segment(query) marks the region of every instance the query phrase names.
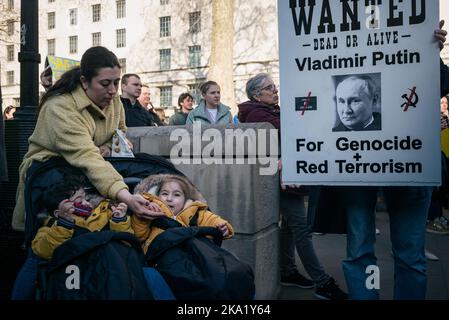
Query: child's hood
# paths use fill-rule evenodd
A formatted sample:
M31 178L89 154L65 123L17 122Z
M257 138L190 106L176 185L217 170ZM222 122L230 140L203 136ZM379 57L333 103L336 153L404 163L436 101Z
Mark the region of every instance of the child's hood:
M134 194L141 194L145 192L155 195L157 195L160 187L161 187L161 181L171 177L175 177L178 179L182 180L189 189L190 197L186 202L186 204L198 201L200 202L207 203L205 199L200 192L190 181L190 180L183 176L170 174L156 174L149 176L143 180L136 186L134 190Z

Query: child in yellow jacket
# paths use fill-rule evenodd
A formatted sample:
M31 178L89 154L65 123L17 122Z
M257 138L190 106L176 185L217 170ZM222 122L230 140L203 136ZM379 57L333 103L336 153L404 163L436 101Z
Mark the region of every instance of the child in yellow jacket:
M141 193L145 199L150 200L149 209L158 212L164 212L166 216L175 220L182 224L183 226L188 227L191 220L198 211L198 216L197 225L200 226L214 227L221 231L225 240L233 237L234 231L230 223L219 216L207 210L208 207L204 200L194 186L185 178L177 175L166 174L151 175L136 186L134 193ZM131 218L131 224L136 236L137 236L141 242L145 254L151 242L160 234L165 230L151 226L151 220L145 220L133 215Z
M49 188L44 197L43 201L48 212L52 215L54 219L48 219L38 231L32 243L32 249L35 254L41 258L50 260L53 255L54 250L64 242L72 238L76 227L87 229L90 232L100 231L109 224L110 230L125 232L134 233L131 227L130 218L126 214L128 206L124 203L120 203L115 205L95 192L91 188L86 188L78 177L71 177L68 181L56 184Z

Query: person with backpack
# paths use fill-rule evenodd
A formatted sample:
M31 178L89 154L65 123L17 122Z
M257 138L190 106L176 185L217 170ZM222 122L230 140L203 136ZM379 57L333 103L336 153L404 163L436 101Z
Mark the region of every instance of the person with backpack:
M230 223L219 216L209 211L206 203L195 190L195 187L186 179L180 176L168 174L150 175L136 186L134 193L142 194L144 198L150 201L149 208L156 212L163 212L165 216L177 221L183 226L188 227L193 217L198 214L197 226L213 227L218 229L221 233L224 239L228 239L232 237L234 233L233 228ZM145 220L133 215L131 218L131 224L136 236L140 239L143 244L144 253L146 253L152 241L165 230L151 226L151 221Z
M67 182L61 182L50 187L44 198L44 204L50 216L44 224L38 231L32 243L32 250L38 256L44 259L51 259L54 251L60 245L74 236L76 228L81 228L89 232L101 231L105 229L109 229L113 231L135 233L131 227L130 217L126 215L127 209L127 205L122 202L117 204L99 195L94 189L87 186L77 177L70 177Z

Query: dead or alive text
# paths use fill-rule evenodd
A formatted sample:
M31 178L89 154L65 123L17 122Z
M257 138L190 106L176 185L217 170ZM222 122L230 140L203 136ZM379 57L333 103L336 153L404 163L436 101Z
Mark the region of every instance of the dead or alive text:
M330 55L326 58L321 60L319 59L312 59L311 57L295 58L296 64L300 72L305 70L310 71L353 68L364 67L368 57L355 54L354 56L348 57L340 57L336 55ZM420 54L417 52L410 52L406 49L397 51L396 53L388 54L378 51L372 52L371 60L372 66L385 65L398 65L420 63Z

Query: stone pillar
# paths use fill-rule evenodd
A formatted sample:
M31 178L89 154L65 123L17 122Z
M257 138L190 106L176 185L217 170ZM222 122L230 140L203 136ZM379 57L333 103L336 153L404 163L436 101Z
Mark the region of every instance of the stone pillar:
M266 168L253 151L265 150L262 160L268 161L277 168L278 145L271 145L274 151L270 151L270 143L277 139L277 131L268 123L217 126L204 126L195 132L193 126L177 126L129 128L127 136L134 143L135 151L162 156L169 158L173 149L180 145L180 136L190 140L191 149L189 155L185 148L179 152L187 163L174 165L192 181L207 200L211 210L227 219L235 228L235 236L230 240L224 242L222 246L252 266L254 271L256 286L256 299L276 299L280 289L279 262L279 174L267 175L261 174L261 169ZM241 129L245 133L263 132L261 136L252 135L249 143L234 140L233 148L226 148L226 139L234 132L228 129ZM213 154L205 155L194 151L205 150L210 143L221 139L221 153L218 147ZM206 141L201 141L205 133L214 137ZM263 146L263 136L265 131L267 139ZM240 154L236 149L244 145ZM270 142L270 130L273 130ZM221 161L222 163L207 164Z

